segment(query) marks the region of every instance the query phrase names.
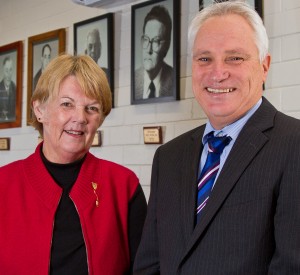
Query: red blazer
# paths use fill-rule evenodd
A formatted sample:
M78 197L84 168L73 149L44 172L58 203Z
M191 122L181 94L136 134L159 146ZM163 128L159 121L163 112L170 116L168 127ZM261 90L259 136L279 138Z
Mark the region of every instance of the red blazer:
M40 144L34 153L24 160L17 161L0 168L0 274L49 274L50 254L55 213L63 190L57 185L47 171L40 157ZM79 215L87 251L89 274L111 274L123 274L129 268L130 260L128 242L128 203L133 195L139 183L135 174L126 168L111 162L99 159L88 153L77 179L70 193ZM97 183L97 190L93 188L92 183ZM98 199L99 205L95 205Z

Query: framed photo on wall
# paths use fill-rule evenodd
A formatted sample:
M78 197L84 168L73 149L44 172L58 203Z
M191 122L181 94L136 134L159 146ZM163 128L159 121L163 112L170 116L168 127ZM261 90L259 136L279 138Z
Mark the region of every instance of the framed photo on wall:
M256 10L260 15L262 19L263 17L263 0L247 0L247 1L253 8L254 6ZM208 5L213 3L215 1L211 0L199 0L199 7L200 11L203 7L209 6ZM223 2L219 0L217 0L220 2ZM227 0L222 0L225 1L229 1Z
M23 41L19 41L0 47L0 129L10 128L21 127L22 105L22 80L23 58Z
M88 55L103 69L107 76L110 86L112 93L112 101L114 107L114 92L113 94L114 86L114 70L113 66L114 62L113 57L114 50L113 31L113 13L108 13L103 15L79 22L74 24L74 55L81 55L83 54Z
M48 64L53 58L57 56L61 53L65 52L65 36L66 38L65 28L56 30L34 36L28 37L28 69L27 102L27 125L31 121L32 113L30 103L31 97L35 89L37 83L41 74Z
M152 0L132 6L132 13L131 24L132 28L131 35L131 104L136 104L160 102L179 100L179 52L180 40L179 31L180 27L179 4L180 1L172 0Z

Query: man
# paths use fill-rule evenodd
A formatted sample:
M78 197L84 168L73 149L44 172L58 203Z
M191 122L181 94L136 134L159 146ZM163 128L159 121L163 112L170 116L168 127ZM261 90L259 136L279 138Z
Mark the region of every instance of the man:
M101 43L100 34L98 29L94 29L90 31L89 31L87 35L86 46L85 54L89 55L97 64L101 56L102 45ZM108 69L104 67L101 66L101 68L108 76Z
M192 22L189 31L189 39L192 49L192 85L195 97L207 115L208 123L176 138L172 141L158 148L154 158L149 206L143 234L135 264L135 274L158 274L257 275L265 275L300 274L300 126L300 120L289 117L278 111L262 96L263 92L262 86L266 79L270 63L267 34L260 17L248 4L240 1L215 3L200 12ZM214 157L219 156L214 166L205 165ZM213 180L211 190L206 186ZM224 147L223 152L219 147L220 143Z
M164 61L164 59L168 52L170 46L172 29L172 21L168 11L164 6L157 5L153 7L144 19L143 30L143 34L141 38L143 66L139 68L135 71L134 95L136 100L158 97L171 96L173 93L173 80L172 76L173 72L173 68Z
M42 49L41 62L41 67L35 75L34 77L33 86L33 91L34 91L38 81L42 73L45 69L49 63L51 59L51 52L52 50L49 44L45 44Z
M13 71L13 62L10 56L8 56L4 58L3 63L3 78L1 82L0 83L0 121L10 121L15 120L16 116L16 86L12 79Z

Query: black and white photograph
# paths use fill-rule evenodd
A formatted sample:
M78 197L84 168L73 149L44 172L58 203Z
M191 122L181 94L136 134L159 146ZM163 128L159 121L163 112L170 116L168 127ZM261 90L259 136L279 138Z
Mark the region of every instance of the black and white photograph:
M32 92L34 91L37 83L42 73L46 68L49 63L53 58L54 57L58 55L58 41L59 40L55 39L54 40L50 40L45 42L39 43L33 46L33 79Z
M74 24L74 54L77 55L83 55L81 54L89 55L103 70L106 74L109 82L112 93L113 93L114 84L113 65L113 25L113 16L112 12L107 14L85 20Z
M53 58L57 56L61 53L65 51L65 29L61 29L29 37L28 40L28 80L27 103L27 121L29 125L31 117L31 110L30 103L31 97L34 91L38 81L41 75L49 63Z
M131 43L132 47L131 60L131 103L134 104L172 101L179 99L179 83L178 79L179 71L179 63L178 56L180 43L179 34L179 12L178 1L169 0L163 1L153 1L139 4L132 6L132 24Z
M21 127L21 113L22 91L22 67L23 47L23 43L20 41L13 43L0 47L0 129L17 127Z
M252 7L256 7L255 8L262 18L263 18L263 0L247 0L247 1ZM199 8L201 9L213 3L215 1L213 0L199 0ZM222 1L218 0L218 2L220 2ZM229 0L225 0L223 1L227 1Z

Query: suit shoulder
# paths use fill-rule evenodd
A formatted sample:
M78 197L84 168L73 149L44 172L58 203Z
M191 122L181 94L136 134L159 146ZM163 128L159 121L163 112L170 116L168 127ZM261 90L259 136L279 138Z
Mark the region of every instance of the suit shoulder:
M173 67L172 67L168 64L167 63L163 63L162 68L162 78L166 78L167 77L171 78L171 77L173 73Z
M143 67L139 67L139 68L135 70L135 77L138 78L142 77L144 74L144 68Z
M294 137L300 140L300 120L296 118L289 116L283 113L278 111L275 118L275 128L277 129L276 133L277 132L281 133L282 136L289 137Z
M300 120L294 117L292 117L279 111L277 111L276 119L282 121L283 121L297 128L300 128Z
M173 71L173 67L166 63L164 63L164 67L167 71L172 72Z

